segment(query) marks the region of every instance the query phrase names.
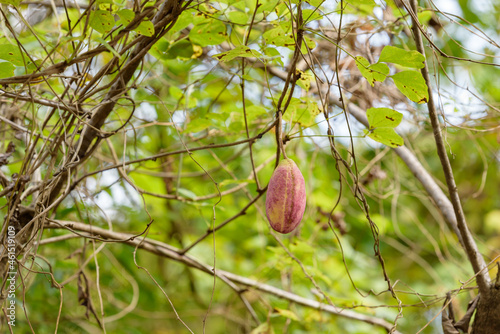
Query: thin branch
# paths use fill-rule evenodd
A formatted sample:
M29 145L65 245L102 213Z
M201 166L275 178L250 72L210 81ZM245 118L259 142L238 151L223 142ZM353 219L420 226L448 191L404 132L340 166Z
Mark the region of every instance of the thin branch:
M429 100L427 104L434 135L437 151L445 177L448 188L449 194L454 210L458 227L463 240L463 244L470 262L477 276L478 287L481 294L485 295L489 293L490 280L485 261L479 251L467 224L460 200L452 169L441 132L441 128L433 97L431 82L429 74L427 62L424 60L424 67L420 70L428 88ZM424 47L422 37L420 33L421 27L417 15L417 5L416 0L411 0L411 13L413 23L412 28L417 49L421 54L425 55Z

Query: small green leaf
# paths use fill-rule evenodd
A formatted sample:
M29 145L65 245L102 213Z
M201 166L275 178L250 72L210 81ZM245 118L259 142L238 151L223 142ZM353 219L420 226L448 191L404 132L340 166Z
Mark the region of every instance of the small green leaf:
M298 85L303 89L306 91L309 91L311 85L311 81L313 81L314 77L312 73L310 72L305 72L298 70L297 70L300 75L299 79L297 81L297 85Z
M383 82L386 78L389 73L389 68L386 64L378 63L370 65L367 59L361 56L355 57L356 61L356 65L359 70L363 76L368 80L369 83L373 88L375 81Z
M322 12L316 9L304 9L303 12L304 21L307 22L311 22L313 21L322 19L324 17L324 13L323 15ZM317 8L316 5L315 8Z
M277 5L280 1L278 0L273 0L269 1L262 3L262 6L259 6L257 10L257 12L262 13L262 12L267 13L273 11ZM319 1L321 2L325 0L313 0L315 1ZM315 7L317 7L316 5Z
M346 5L344 11L345 13L354 14L359 14L361 13L368 14L372 13L374 8L377 4L372 0L348 0L347 3L347 7ZM340 7L340 2L338 2L338 6Z
M227 13L227 16L231 22L238 24L246 24L248 20L248 16L246 13L239 11L234 11Z
M420 24L427 25L431 19L434 14L434 12L429 10L425 10L423 11L422 11L417 14Z
M385 46L380 55L379 62L389 62L401 65L406 67L417 68L424 68L425 57L417 51L409 51L399 48L392 46Z
M169 45L167 49L161 54L160 59L191 59L194 53L193 46L191 42L187 39L183 39L171 45Z
M390 147L396 147L404 145L404 141L402 137L397 134L394 129L390 128L378 128L371 130L368 134L369 137L374 140Z
M14 45L10 44L0 44L0 59L5 60L17 66L23 66L24 64L22 56L20 51L18 47Z
M142 35L150 37L153 36L155 30L152 22L148 20L144 20L146 21L141 22L137 28L133 30L135 31Z
M169 93L174 99L179 100L184 97L184 93L181 89L176 86L170 86L169 89Z
M178 194L189 199L193 200L198 196L195 193L187 189L182 188L178 188L176 191Z
M95 39L100 42L102 45L106 47L106 49L112 53L118 58L120 58L120 54L106 41L102 38L98 37Z
M347 0L346 2L351 4L358 5L375 5L375 4L374 0Z
M404 140L395 132L394 128L399 125L402 119L402 114L390 108L369 108L366 113L370 127L367 131L368 136L374 140L391 147L396 147L404 145Z
M0 3L14 6L15 7L19 6L21 2L21 0L0 0Z
M219 61L223 62L227 62L234 59L234 58L241 57L262 57L262 54L255 50L253 50L246 46L242 45L240 45L229 51L214 55L213 57L218 59Z
M498 210L493 210L487 213L484 218L484 226L485 232L493 234L500 234L500 223L499 225L500 219L500 210L496 209Z
M172 27L171 32L177 32L182 30L189 26L189 25L193 23L193 12L188 10L184 10L179 16L176 21L175 25Z
M128 9L123 9L115 13L119 16L120 20L120 21L117 22L117 25L122 24L123 26L124 27L128 25L135 18L135 14L132 10Z
M265 48L264 52L267 57L266 58L266 59L270 59L271 62L279 63L279 65L284 66L284 64L282 60L283 55L275 48L273 47L267 47L269 48Z
M97 31L103 34L109 32L113 28L115 23L113 15L108 11L101 10L97 10L91 13L90 22L90 26Z
M5 62L0 62L0 78L3 78L12 77L14 74L15 67L12 63L3 61Z
M287 32L290 28L285 25L280 25L275 28L266 31L263 35L266 44L270 44L276 46L295 47L295 41L293 35Z
M403 71L393 75L392 77L398 89L407 97L411 100L415 102L420 104L428 102L429 97L428 92L428 88L423 77L421 73L416 71Z
M299 320L296 314L293 312L289 310L277 308L274 308L274 312L275 310L280 315L286 318L293 319L291 320L299 321Z
M261 324L250 332L250 334L273 334L275 333L273 327L271 327L269 323L266 322Z
M366 113L370 127L370 129L374 128L385 127L394 128L399 125L402 119L403 115L395 110L388 108L369 108Z
M321 113L321 111L318 106L317 102L313 99L309 97L303 97L302 99L292 98L287 110L286 111L283 116L283 120L287 122L291 120L305 127L309 127L315 124L315 119L317 115Z
M216 45L221 43L225 41L227 37L226 26L221 22L217 20L209 20L194 26L189 33L189 37L192 42L199 45L203 47L210 45Z
M301 46L301 52L302 54L306 54L310 52L309 51L314 49L316 46L316 42L315 42L310 38L306 36L304 36L304 42ZM294 46L289 46L289 48L293 50L296 47Z
M268 112L267 111L264 107L256 105L254 105L246 107L246 112L248 120L248 121L252 121L261 116L266 117L268 116Z
M188 123L184 132L189 133L194 133L199 132L203 130L208 129L211 124L212 126L212 122L208 119L204 118L199 118L192 120Z
M309 256L315 253L316 249L306 242L298 240L297 240L290 244L290 248L295 255L298 256Z

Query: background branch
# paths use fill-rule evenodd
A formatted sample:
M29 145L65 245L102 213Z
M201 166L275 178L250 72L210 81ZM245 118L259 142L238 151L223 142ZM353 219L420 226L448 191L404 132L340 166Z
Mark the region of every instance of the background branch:
M186 254L182 254L182 250L161 242L152 239L139 237L132 234L111 231L79 222L65 221L57 220L59 221L46 222L45 228L54 229L65 229L71 231L76 231L89 233L89 237L98 237L102 239L107 239L112 242L124 243L184 264L202 271L211 275L215 275L224 281L226 279L232 282L261 291L303 306L319 310L338 316L367 323L373 325L381 327L389 331L394 325L382 319L356 312L352 310L344 309L302 297L296 294L226 271L217 269L215 273L211 267ZM400 334L399 330L392 333Z
M445 177L449 193L455 214L457 225L460 232L458 235L462 237L464 247L475 273L477 274L477 281L480 293L485 295L489 293L490 279L486 264L478 249L473 237L468 227L461 203L453 173L441 132L441 126L438 117L433 94L428 68L427 61L424 61L424 67L421 71L428 88L429 101L427 105L435 139L437 151ZM419 26L420 26L417 15L417 4L416 0L411 0L411 8L406 8L410 13L413 12L412 18L413 22L412 29L417 49L421 54L425 55L425 51Z

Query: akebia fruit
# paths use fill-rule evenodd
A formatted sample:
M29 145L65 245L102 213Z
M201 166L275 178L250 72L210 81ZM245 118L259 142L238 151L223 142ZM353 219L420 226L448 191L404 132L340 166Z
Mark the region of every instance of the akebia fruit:
M293 160L289 159L283 159L278 165L270 179L267 192L266 201L266 214L272 228L276 231L284 234L289 233L295 229L300 223L303 217L306 205L306 200L305 181L299 169Z

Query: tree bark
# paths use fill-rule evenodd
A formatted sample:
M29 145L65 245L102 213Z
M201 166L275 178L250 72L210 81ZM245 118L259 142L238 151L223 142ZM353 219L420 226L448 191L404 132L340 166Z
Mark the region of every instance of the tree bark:
M474 321L472 331L473 334L487 334L500 333L500 284L496 284L491 286L488 294L482 295L480 297L476 312L475 320Z

